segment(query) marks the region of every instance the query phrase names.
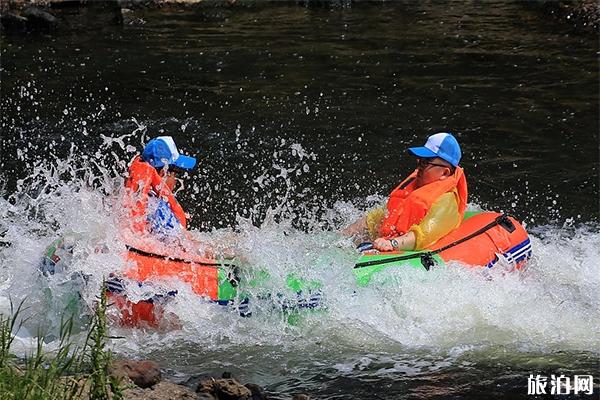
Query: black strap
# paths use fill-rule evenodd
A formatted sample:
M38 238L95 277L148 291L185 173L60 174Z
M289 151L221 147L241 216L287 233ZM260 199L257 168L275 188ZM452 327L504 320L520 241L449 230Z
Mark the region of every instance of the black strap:
M441 248L434 250L429 253L433 254L437 254L457 245L462 243L484 233L488 230L498 225L499 225L510 233L511 233L516 229L514 225L507 215L501 214L493 221L471 234L465 237L451 243Z
M399 185L399 189L405 189L409 184L415 180L415 177L412 177L408 179L407 178L406 183L405 181L403 185L402 183L400 187Z
M499 225L510 233L516 229L511 220L506 215L501 214L494 220L473 233L451 243L441 248L435 250L407 255L377 260L363 262L355 264L354 268L361 268L369 266L378 265L401 261L419 258L421 259L422 264L426 270L429 270L434 264L433 256L455 246L471 239L498 225Z
M415 253L415 254L393 257L388 258L379 260L367 261L355 264L354 268L360 268L369 266L378 265L395 262L419 258L425 253Z
M224 267L235 267L235 265L226 263L210 262L201 262L188 260L180 258L161 255L144 251L133 247L126 244L128 251L138 254L149 257L172 261L205 266Z

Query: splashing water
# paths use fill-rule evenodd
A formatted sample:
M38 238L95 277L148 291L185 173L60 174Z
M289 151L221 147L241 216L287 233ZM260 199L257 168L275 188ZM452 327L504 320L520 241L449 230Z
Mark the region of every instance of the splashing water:
M390 357L399 349L414 354L422 349L457 354L506 347L518 352L595 351L600 347L600 297L596 289L600 284L596 261L600 258L600 235L594 225L566 226L548 225L532 229L534 256L524 273L506 275L493 270L486 280L476 271L452 264L432 271L397 270L380 277L367 287L356 286L351 269L355 256L349 243L327 227L349 223L362 212L361 208L341 201L300 230L295 223L293 209L287 202L289 192L295 190L294 177L313 157L296 144L282 144L282 151L290 150L299 161L295 166L281 167L274 156L273 175L266 171L255 181L261 190L270 191L268 182L284 181L286 190L280 194L280 206L267 210L259 227L253 224L252 218L238 217L238 233L225 229L193 233L210 242L235 237L237 249L249 264L267 269L272 278L269 284L273 294L285 290L285 278L289 273L323 282L324 310L308 312L297 324L290 325L281 311L268 302L256 302L252 318L241 318L234 310L214 305L193 294L187 285L174 283L179 294L165 311L175 314L181 322L181 330L152 333L116 328L126 339L118 344L117 351L125 353L160 353L163 347L174 347L183 353L200 344L208 354L228 354L239 361L240 348L248 343L265 348L281 347L281 352L292 359L305 350L316 360L326 363L339 356L321 352L319 346L348 349L348 354L361 354L363 348L381 352L375 359ZM13 302L27 299L28 315L39 316L24 326L29 332L56 327L67 304L60 299L79 289L86 305L92 306L104 276L123 269L123 244L119 242L114 205L120 190L125 162L109 151L115 144L128 154L134 151L124 140L137 137L137 129L129 135L116 138L104 137L99 152L119 161L84 161L82 166L74 162L77 150L73 144L66 160L56 158L35 162L28 177L18 182L17 191L0 200L1 263L0 306L7 313L10 298ZM58 237L76 242L66 275L41 276L38 267L45 247ZM355 365L336 364L335 368L342 374L373 362L363 359ZM396 359L394 368L418 368L409 361L406 367ZM382 197L364 199L363 204L380 202Z
M0 313L26 298L28 320L18 333L17 352L25 355L35 344L38 328L54 333L65 310L75 315L83 328L104 277L124 268L118 228L120 192L127 163L149 138L162 134L175 136L181 149L199 157L199 169L185 179L176 194L192 218L193 234L208 243L233 242L250 268L265 269L271 278L261 290L285 294L287 274L322 282L323 309L311 310L292 322L275 298L253 298L252 317L244 318L232 307L220 307L192 294L188 285L172 282L178 293L165 310L178 318L179 330L155 331L112 327L114 335L125 337L111 342L118 355L156 358L170 378L184 382L199 374L227 370L242 379L266 386L271 393L313 392L323 399L399 398L463 397L466 392L488 397L524 394L529 373L600 374L600 300L599 287L600 227L597 220L598 158L590 143L597 143L597 100L596 40L562 31L526 12L518 2L499 2L475 10L470 2L454 2L451 7L439 7L433 2L392 2L388 7L350 7L339 12L326 7L247 10L212 10L199 28L195 11L146 13L147 25L36 38L2 37L2 156L0 168ZM454 264L428 271L391 270L367 287L357 286L351 269L356 256L351 244L334 232L383 200L389 186L414 161L398 157L399 150L422 140L424 132L455 128L464 145L474 207L519 213L531 234L534 256L523 273L507 275L493 268L486 276ZM74 250L63 258L64 272L44 277L38 270L45 248L60 236ZM132 296L145 297L145 287L129 287ZM300 42L286 40L291 25ZM80 293L82 300L73 302L73 293Z
M328 180L320 174L312 176L313 166L320 162L318 155L292 140L254 141L255 127L244 134L238 126L229 144L235 146L252 168L237 171L251 187L232 189L232 178L213 181L207 178L219 171L216 165L206 165L194 176L188 176L179 192L196 213L210 214L202 200L221 199L235 215L234 223L208 225L210 221L232 220L229 215L197 222L191 234L208 243L234 243L247 268L263 269L271 279L253 294L251 318L242 318L234 307L219 306L193 294L189 286L178 281L169 282L178 293L165 307L166 317L174 316L179 329L151 331L113 327L114 334L125 338L113 341L114 351L123 356L151 356L173 372L173 378L183 380L200 372L230 370L242 378L266 384L272 392L288 393L296 388L321 392L349 380L356 385L357 399L370 381L393 384L401 377L427 376L444 382L443 374L456 370L483 376L501 365L509 369L525 368L524 374L536 369L568 368L588 374L600 355L600 300L597 261L600 257L600 238L597 223L576 224L572 221L529 228L535 255L524 272L506 275L496 268L485 274L453 264L430 271L396 270L379 275L368 287L357 286L352 270L356 257L351 242L334 232L358 218L365 210L386 200L378 195L332 203L306 186L306 179ZM169 130L161 127L176 123L186 131L194 129L198 120L140 121L133 119L116 123L123 134L86 135L80 140L50 142L48 155L41 151L39 142L28 142L22 132L17 156L29 173L0 197L0 312L7 313L12 303L26 299L28 321L18 333L18 351L25 355L34 345L37 330L49 332L48 340L52 341L65 312L75 316L76 323L83 328L104 279L112 272L124 270L124 245L119 238L120 200L127 163L149 138L148 125L161 133ZM262 299L260 290L286 295L288 274L307 280L321 282L322 308L304 312L292 322L276 296ZM63 261L64 272L44 277L38 269L46 247L59 237L74 250ZM128 286L130 297L144 298L149 287ZM224 165L235 165L235 161L225 152ZM571 356L567 362L559 354Z

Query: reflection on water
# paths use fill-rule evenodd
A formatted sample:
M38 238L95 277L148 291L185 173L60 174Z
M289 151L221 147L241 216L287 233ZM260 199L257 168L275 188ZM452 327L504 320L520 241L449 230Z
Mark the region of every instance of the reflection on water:
M116 352L159 359L174 379L191 382L200 372L229 370L244 380L265 384L274 395L308 391L322 398L399 398L461 397L468 392L493 397L526 397L526 377L531 373L596 374L600 340L598 283L598 108L597 41L544 23L534 11L509 2L479 4L400 2L384 5L354 5L350 8L309 8L288 6L192 11L136 11L146 24L30 37L2 36L2 96L0 100L2 128L0 227L6 247L0 248L2 310L9 295L20 297L38 292L34 269L45 246L57 236L73 231L85 238L73 268L93 277L84 296L91 302L103 276L121 267L112 204L128 162L148 137L172 133L183 150L200 158L200 169L186 180L180 194L196 228L211 241L238 230L238 244L251 264L266 266L276 277L286 271L325 281L326 311L309 315L293 326L266 304L259 304L251 319L191 297L170 305L183 322L182 331L166 333L121 331L126 340L116 343ZM457 267L426 274L398 272L387 284L358 289L348 269L353 253L331 230L353 220L365 207L377 203L415 164L403 151L437 130L455 131L463 147L473 206L508 211L526 222L532 232L535 256L525 274L486 279ZM31 297L31 313L45 309L43 295ZM93 252L99 242L110 251Z

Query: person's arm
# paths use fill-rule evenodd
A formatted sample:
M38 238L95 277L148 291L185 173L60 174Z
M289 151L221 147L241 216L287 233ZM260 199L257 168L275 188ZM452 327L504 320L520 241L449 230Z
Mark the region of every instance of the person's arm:
M362 235L366 230L366 219L367 219L366 215L364 215L350 225L340 231L340 233L344 236L355 236Z
M401 236L389 238L378 238L373 242L373 246L376 250L383 251L406 250L413 250L415 247L416 236L415 236L414 232L410 231L406 234Z
M384 217L386 209L384 205L371 210L352 224L339 232L345 236L353 236L362 240L366 240L378 237L379 228Z

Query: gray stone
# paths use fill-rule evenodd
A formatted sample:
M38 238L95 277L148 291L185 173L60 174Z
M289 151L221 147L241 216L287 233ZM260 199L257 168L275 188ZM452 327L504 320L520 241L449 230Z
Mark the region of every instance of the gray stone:
M247 388L251 391L252 396L251 399L254 400L267 400L267 397L262 387L256 384L252 383L248 383L244 385Z
M58 24L58 19L53 15L34 6L31 6L24 9L21 15L27 19L27 28L30 30L50 30L55 28Z
M207 393L197 393L196 396L197 400L219 400L211 394Z
M7 13L0 16L0 21L2 28L8 31L14 32L25 31L27 26L27 18L13 13Z
M310 400L310 396L309 396L306 394L297 394L295 395L294 395L292 400Z
M164 381L157 384L150 389L132 388L124 390L124 399L129 400L195 400L199 399L204 400L218 400L213 397L200 397L188 388L169 382Z

